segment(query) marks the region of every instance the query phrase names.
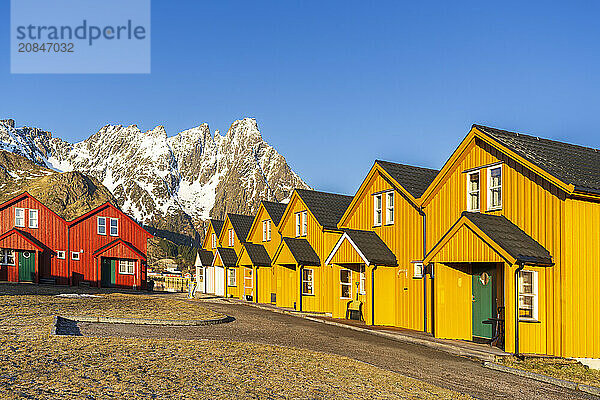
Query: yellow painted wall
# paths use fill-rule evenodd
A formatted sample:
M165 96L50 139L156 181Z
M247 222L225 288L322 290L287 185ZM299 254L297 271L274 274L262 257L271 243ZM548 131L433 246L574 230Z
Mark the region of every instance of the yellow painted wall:
M275 267L277 270L277 281L276 302L276 306L286 308L294 308L294 303L298 302L297 294L298 292L296 288L298 287L296 269L294 265L290 265L286 266L282 265L278 265Z
M596 202L573 199L567 199L565 210L565 223L563 229L565 251L561 262L568 266L562 273L561 280L556 283L556 290L564 296L563 305L563 340L564 356L571 356L600 358L600 204Z
M264 267L254 267L254 272L258 277L258 295L257 302L262 303L271 303L271 293L274 292L274 288L272 286L274 271L276 271L276 268L268 267Z
M398 268L380 267L375 271L376 297L375 301L376 309L376 323L418 330L423 330L423 280L412 278L413 270L412 261L418 261L423 259L422 234L422 218L416 208L403 196L399 190L395 190L394 219L394 224L385 225L386 196L383 196L383 206L382 226L374 227L373 222L374 207L373 194L394 189L390 181L376 170L370 173L363 184L363 189L356 201L355 205L339 227L363 230L371 230L375 231L395 255L398 261ZM379 310L377 304L394 304ZM370 300L370 283L367 292ZM380 283L385 286L379 287ZM344 253L349 254L350 250Z
M209 223L205 235L202 248L206 250L208 250L214 253L215 248L212 247L212 234L215 232L211 223ZM218 235L216 239L217 245L218 248L220 245L219 238Z
M297 194L298 193L294 193L279 227L281 235L287 237L296 237L295 217L296 212L308 211L307 228L307 235L300 238L306 239L311 245L319 257L322 264L320 267L314 267L314 296L303 296L303 300L302 305L303 311L322 312L331 312L335 301L332 294L334 289L331 283L333 278L331 267L325 267L323 264L332 249L341 235L341 232L325 230L321 227ZM295 294L296 301L299 302L300 291L299 280L299 269L297 269L295 280L298 284L292 288ZM279 290L276 295L279 299Z
M542 348L548 355L563 355L560 336L562 320L560 279L572 266L565 267L567 262L561 240L561 228L565 219L565 203L566 195L562 190L493 148L478 138L472 138L462 155L449 162L449 172L435 187L431 197L427 198L423 203L427 218L427 251L431 249L460 217L461 212L466 210L466 174L462 171L498 162L503 162L503 209L491 212L495 215L503 215L550 251L556 264L545 272L539 283L544 299L540 298L540 315L544 315L542 323L529 324L522 331L520 352L529 353L539 352ZM482 212L487 212L486 184L487 172L483 169L480 178L481 195L480 202ZM509 320L507 322L507 345L514 342ZM454 254L459 254L464 243L457 241L453 250L448 250ZM514 314L513 304L507 303L507 315ZM436 289L441 285L446 285L436 276ZM505 294L511 287L511 283L506 285ZM546 308L548 312L542 312L541 308ZM564 293L568 296L574 293Z
M435 336L441 338L447 338L468 340L472 340L472 294L471 290L472 280L471 273L439 263L434 264L435 273L434 283L435 287Z
M482 240L476 233L467 226L463 225L454 234L440 249L431 261L438 263L440 262L445 263L452 262L457 263L466 262L504 262L503 258L487 243Z

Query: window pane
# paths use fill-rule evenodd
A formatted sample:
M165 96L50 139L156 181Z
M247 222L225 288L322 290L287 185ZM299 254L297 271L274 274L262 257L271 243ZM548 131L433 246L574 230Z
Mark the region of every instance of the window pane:
M349 270L341 270L341 272L340 279L342 283L350 283L351 281L351 271Z
M474 191L479 190L479 173L476 173L469 175L469 191Z
M490 170L490 186L493 187L497 187L501 185L501 168L493 168L495 169Z
M351 285L348 285L346 284L341 286L341 297L344 298L350 298L351 296Z

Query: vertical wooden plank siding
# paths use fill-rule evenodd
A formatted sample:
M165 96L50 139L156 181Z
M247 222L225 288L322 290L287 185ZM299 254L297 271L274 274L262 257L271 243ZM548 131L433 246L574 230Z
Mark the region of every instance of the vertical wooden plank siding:
M503 164L502 209L495 211L487 211L487 170L482 168L480 178L480 206L481 212L497 215L503 215L547 249L553 257L555 265L549 268L535 268L539 273L539 324L520 322L520 352L555 355L564 355L560 338L563 323L562 304L565 299L561 281L565 263L570 263L565 257L564 246L561 237L566 201L566 194L555 186L477 138L473 138L463 153L450 168L448 173L439 183L430 197L423 204L427 217L427 249L431 249L460 217L460 213L466 209L466 170L499 162ZM514 334L513 330L515 306L514 301L514 267L506 267L505 279L506 331L507 350L514 344ZM447 251L446 257L463 260L466 249L460 248L466 243L474 243L465 237L457 239ZM490 256L489 250L481 247L477 249L467 249L466 253L476 254L483 259ZM435 278L436 287L449 284L442 275Z
M376 320L384 321L386 325L392 325L410 329L423 330L423 279L414 279L412 261L423 260L423 235L422 231L423 221L419 212L398 190L394 190L394 224L385 225L386 198L384 194L382 208L383 212L382 221L382 226L374 226L374 211L373 194L393 190L392 184L377 171L370 177L354 208L340 227L362 230L374 230L396 256L398 263L397 267L378 267L375 271L375 288ZM369 283L367 290L368 303L371 303L371 284ZM393 285L382 283L391 278ZM381 303L390 305L380 308ZM368 275L369 282L372 277ZM371 308L368 304L369 314Z

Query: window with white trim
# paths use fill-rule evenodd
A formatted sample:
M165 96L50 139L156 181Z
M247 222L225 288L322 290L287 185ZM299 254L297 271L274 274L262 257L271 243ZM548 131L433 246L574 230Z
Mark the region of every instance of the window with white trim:
M386 224L393 224L394 222L394 193L393 191L391 192L386 193Z
M467 211L479 211L480 207L480 171L475 171L467 174Z
M487 183L488 188L487 199L488 210L497 210L502 208L502 167L501 165L493 167L488 168Z
M217 247L216 240L216 234L214 233L212 233L212 237L211 239L212 245L212 249L215 249Z
M376 194L373 199L374 203L374 226L381 226L382 222L382 195L380 194Z
M271 240L271 222L270 220L266 220L262 222L263 228L263 242L266 242Z
M352 299L352 271L348 269L340 269L340 277L341 293L340 298L345 299Z
M98 217L97 220L97 234L102 235L106 235L107 232L106 227L106 217Z
M253 270L250 268L246 268L246 272L244 276L244 287L247 289L251 289L253 286Z
M538 320L538 273L535 271L524 270L519 273L519 318L522 320Z
M36 209L29 209L29 220L28 224L29 228L38 228L39 223L38 214L38 210Z
M25 209L23 208L15 208L15 226L18 227L25 227Z
M365 268L363 265L359 274L359 294L362 295L366 294L366 275Z
M313 286L314 273L313 269L304 268L303 270L302 268L302 294L305 295L313 295L314 293L314 284Z
M71 259L74 260L80 260L80 253L78 252L71 252Z
M0 265L9 265L13 266L15 265L15 261L14 252L12 249L1 249L0 252Z
M229 287L233 286L234 288L237 284L236 283L236 270L231 268L228 268L227 271L227 283Z
M134 268L135 262L132 260L119 260L119 274L123 274L132 275L134 274Z
M60 259L66 259L66 252L64 251L57 251L57 258Z
M231 227L229 230L228 228L228 246L233 248L235 240L234 231Z
M295 215L296 223L296 237L302 236L301 235L301 217L300 213L296 213Z
M302 236L307 236L307 223L308 225L307 211L303 211L302 214Z
M113 236L118 236L118 219L116 218L110 218L110 235Z

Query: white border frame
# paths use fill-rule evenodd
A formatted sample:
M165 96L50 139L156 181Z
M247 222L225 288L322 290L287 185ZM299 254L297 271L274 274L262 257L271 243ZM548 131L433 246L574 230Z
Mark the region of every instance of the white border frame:
M486 195L487 211L494 211L501 210L503 206L504 186L504 177L503 164L498 164L496 165L487 167L486 186ZM492 200L491 191L491 170L500 168L500 206L491 206L491 198Z
M480 212L481 208L481 189L482 185L481 178L481 170L477 170L475 171L471 171L466 174L466 210L470 212ZM477 174L479 178L478 181L479 186L477 191L478 193L478 203L479 207L476 209L471 209L470 207L471 193L474 193L474 191L470 191L469 185L470 183L470 176Z

